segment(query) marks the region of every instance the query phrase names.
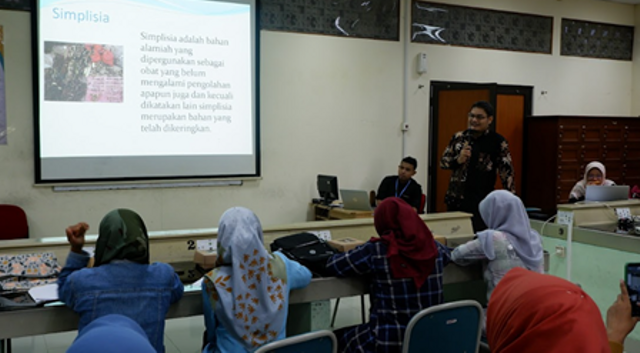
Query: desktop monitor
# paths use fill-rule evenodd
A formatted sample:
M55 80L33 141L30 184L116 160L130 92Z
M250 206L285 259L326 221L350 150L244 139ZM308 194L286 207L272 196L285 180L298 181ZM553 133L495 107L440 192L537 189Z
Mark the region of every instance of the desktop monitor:
M329 204L333 201L338 199L338 184L336 176L322 175L317 175L317 186L319 194L322 199L322 203Z

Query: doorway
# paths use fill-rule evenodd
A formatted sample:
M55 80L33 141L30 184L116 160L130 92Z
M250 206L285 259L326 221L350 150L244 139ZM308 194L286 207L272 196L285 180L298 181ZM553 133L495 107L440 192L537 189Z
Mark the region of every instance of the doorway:
M488 101L495 107L494 123L489 128L505 137L509 144L515 173L516 193L520 194L522 175L522 153L523 125L524 117L532 115L532 108L533 86L525 86L503 85L495 83L468 83L431 81L430 114L431 118L430 130L429 177L429 194L427 206L427 213L446 212L444 197L447 190L451 171L441 169L439 165L441 157L446 147L455 133L466 129L468 124L467 114L471 105L480 100ZM501 188L501 183L497 177L496 188Z

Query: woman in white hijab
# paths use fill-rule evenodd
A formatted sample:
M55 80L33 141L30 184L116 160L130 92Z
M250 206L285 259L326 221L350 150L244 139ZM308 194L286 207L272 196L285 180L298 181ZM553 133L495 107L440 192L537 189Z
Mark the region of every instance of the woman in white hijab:
M543 251L540 235L530 227L529 219L521 200L511 192L504 190L497 190L490 193L479 205L479 212L488 229L478 233L476 238L454 249L451 255L452 261L459 265L468 265L475 262L482 261L484 269L484 278L487 285L487 301L489 301L493 289L509 270L519 267L540 273L544 272Z
M617 185L613 181L606 179L606 170L604 165L599 162L596 161L589 163L585 169L584 178L576 183L570 193L569 199L569 203L573 203L585 200L586 187L590 185L609 186Z
M203 351L207 353L230 352L252 352L263 345L286 337L285 327L288 310L289 290L306 287L310 282L312 275L307 268L277 252L270 254L265 250L261 225L259 220L253 212L245 208L237 207L227 210L221 217L217 239L218 255L217 267L206 275L203 284L203 301L206 330L206 345Z

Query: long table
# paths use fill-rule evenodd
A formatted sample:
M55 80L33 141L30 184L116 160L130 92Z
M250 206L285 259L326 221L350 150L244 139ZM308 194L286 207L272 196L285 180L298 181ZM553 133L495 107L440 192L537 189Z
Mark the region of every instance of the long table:
M61 304L50 306L8 311L0 311L0 340L46 334L64 332L76 330L79 318L77 314L67 307ZM309 286L291 292L289 305L293 305L325 300L363 295L369 293L369 286L364 278L339 278L332 277L328 278L313 278ZM191 289L187 288L182 299L171 306L167 314L166 319L181 318L202 315L203 309L201 291L195 288ZM444 283L449 284L477 281L482 279L481 266L462 267L452 264L445 268Z
M4 351L6 339L77 330L78 315L62 304L30 309L0 312L0 353ZM151 260L172 263L192 261L197 241L217 237L217 228L174 231L150 232L150 248ZM334 239L349 237L364 240L376 235L372 218L321 222L309 222L278 226L269 226L264 228L264 240L266 245L278 237L298 232L318 230L328 230ZM367 294L369 289L365 280L361 278L314 278L308 287L290 292L290 306L338 298L357 296ZM445 288L445 300L456 300L462 298L471 298L481 301L485 293L483 285L481 265L464 267L451 264L445 268L444 278ZM455 246L472 238L473 234L469 214L453 212L448 213L420 215L434 234L446 236L449 246ZM16 254L49 251L55 252L61 264L65 262L69 247L64 237L52 238L20 240L0 242L0 254ZM179 318L202 315L201 293L199 289L186 290L183 299L171 306L167 315L167 319ZM95 237L88 236L87 246L92 246Z

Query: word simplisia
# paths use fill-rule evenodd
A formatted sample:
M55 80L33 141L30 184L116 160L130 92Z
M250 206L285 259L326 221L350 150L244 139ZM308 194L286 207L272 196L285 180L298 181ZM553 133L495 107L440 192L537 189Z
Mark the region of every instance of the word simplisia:
M79 23L87 22L92 23L109 23L109 14L101 12L95 12L90 10L80 11L69 11L55 6L52 10L54 20L64 20L71 21Z

